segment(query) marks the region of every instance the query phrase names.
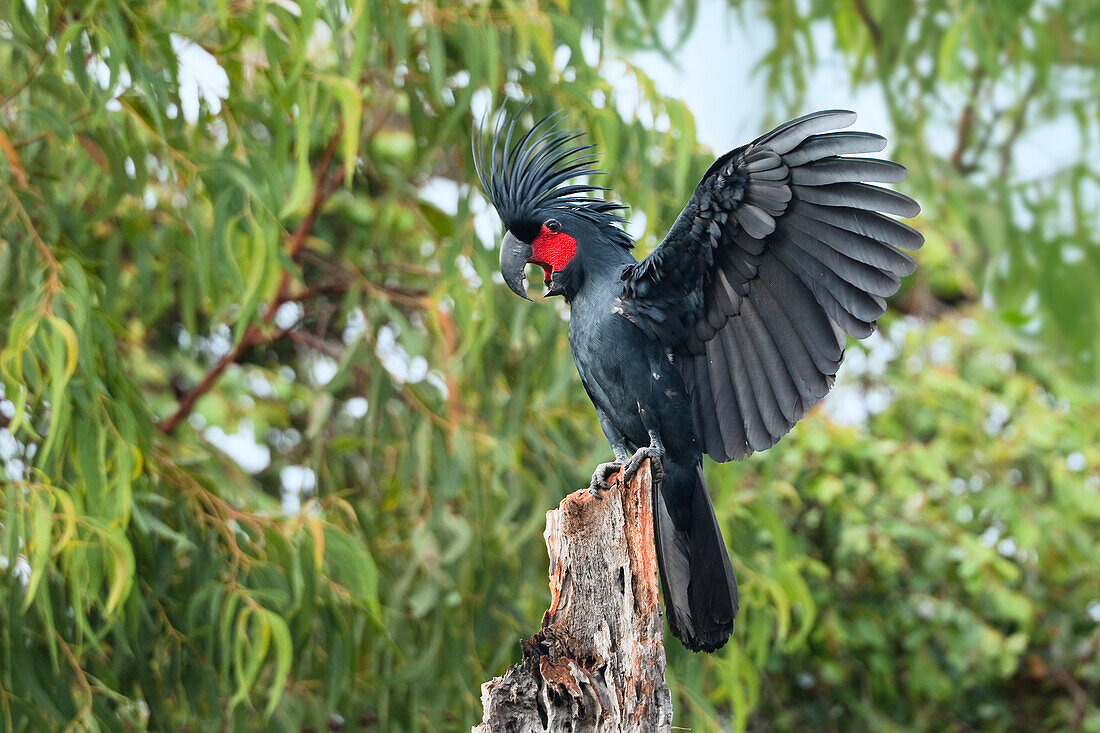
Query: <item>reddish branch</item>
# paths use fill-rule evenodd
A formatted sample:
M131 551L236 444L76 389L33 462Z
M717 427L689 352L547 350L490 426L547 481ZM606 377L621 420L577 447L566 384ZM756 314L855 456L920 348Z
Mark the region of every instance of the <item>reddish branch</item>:
M174 412L156 426L162 434L170 434L192 411L198 400L209 391L228 367L240 360L246 351L254 346L280 338L286 331L280 330L266 333L264 328L271 325L280 306L288 302L300 300L317 291L310 289L298 294L291 294L291 273L284 269L275 297L267 306L258 324L250 324L234 347L217 361L196 385L183 394ZM344 164L340 164L333 173L329 173L343 129L341 123L328 142L314 171L314 189L310 207L306 215L292 233L287 246L287 253L292 262L296 262L324 204L339 186L344 174Z

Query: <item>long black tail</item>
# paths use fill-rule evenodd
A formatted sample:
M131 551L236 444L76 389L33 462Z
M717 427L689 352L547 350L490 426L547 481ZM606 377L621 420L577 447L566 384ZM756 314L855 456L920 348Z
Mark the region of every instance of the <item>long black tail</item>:
M673 633L689 650L711 652L723 646L729 638L738 609L738 592L731 565L704 481L701 466L688 469L666 460L664 479L653 488L655 546L668 619Z

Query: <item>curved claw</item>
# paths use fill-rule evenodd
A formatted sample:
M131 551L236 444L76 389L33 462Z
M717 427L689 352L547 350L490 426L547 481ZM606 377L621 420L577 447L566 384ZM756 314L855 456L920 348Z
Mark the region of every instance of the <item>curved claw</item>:
M599 464L593 472L588 490L597 500L603 500L599 493L600 490L610 490L611 486L607 482L608 477L614 473L620 470L623 462L617 461Z
M637 450L624 465L621 476L624 482L632 479L646 459L650 460L652 474L655 480L660 481L664 474L663 466L661 462L664 455L664 450L655 446L644 446Z

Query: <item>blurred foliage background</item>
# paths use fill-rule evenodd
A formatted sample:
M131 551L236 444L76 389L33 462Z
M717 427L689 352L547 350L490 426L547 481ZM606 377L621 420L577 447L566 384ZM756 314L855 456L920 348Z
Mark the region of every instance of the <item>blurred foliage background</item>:
M600 145L614 190L631 208L642 253L655 245L710 162L685 103L661 95L630 54L654 50L675 61L701 9L692 0L512 2L6 0L0 8L0 478L0 726L5 730L463 730L480 717L479 683L505 671L546 607L544 514L608 453L571 361L560 305L523 303L498 284L494 247L500 225L472 186L471 128L505 100L533 99L532 115L562 109ZM731 102L730 112L766 126L800 111L815 66L840 58L851 86L834 90L837 108L857 89L878 88L889 109L892 156L912 169L904 189L922 202L920 266L871 341L852 344L835 393L775 448L741 464L706 467L741 585L743 607L733 642L711 657L668 646L677 724L697 730L1100 730L1100 400L1093 385L1100 346L1097 137L1100 133L1100 6L1090 0L979 2L975 0L730 0L726 13L768 46L745 52L771 91L757 106ZM1074 150L1070 162L1036 176L1029 166L1037 141ZM627 84L604 73L625 58Z

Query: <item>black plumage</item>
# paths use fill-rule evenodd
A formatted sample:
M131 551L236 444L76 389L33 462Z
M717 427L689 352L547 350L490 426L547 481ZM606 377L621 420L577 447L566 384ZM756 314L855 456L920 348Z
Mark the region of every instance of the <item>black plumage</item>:
M594 148L592 144L573 145L584 134L578 131L558 129L563 116L560 112L543 117L512 146L517 118L504 119L495 127L488 151L488 161L484 157L484 145L476 128L473 148L475 168L482 186L507 229L517 235L528 234L529 227L536 226L557 211L573 212L603 226L615 244L630 250L634 243L616 225L624 222L619 212L625 208L620 202L593 198L583 194L605 191L603 187L585 183L561 186L566 180L604 174L593 166L596 158L587 152Z
M659 247L639 263L629 253L631 242L619 226L621 205L588 195L605 189L585 183L563 186L570 177L596 175L589 145L574 145L580 134L558 130L559 117L544 118L513 146L515 119L496 127L486 163L480 140L475 142L475 160L481 182L508 229L501 251L502 275L513 290L522 295L522 270L527 261L543 265L549 294L561 294L571 303L570 342L581 379L617 459L599 468L590 487L597 492L614 468L630 473L648 456L663 469L654 493L655 539L669 622L674 633L691 649L712 651L727 642L738 607L736 582L702 476L701 451L722 462L773 446L831 388L844 353L844 334L865 338L915 262L905 251L922 246L919 232L887 215L913 217L920 209L908 196L866 182L899 183L906 169L890 161L848 156L881 151L886 138L868 133L840 131L856 120L853 112L833 110L808 114L716 159Z

